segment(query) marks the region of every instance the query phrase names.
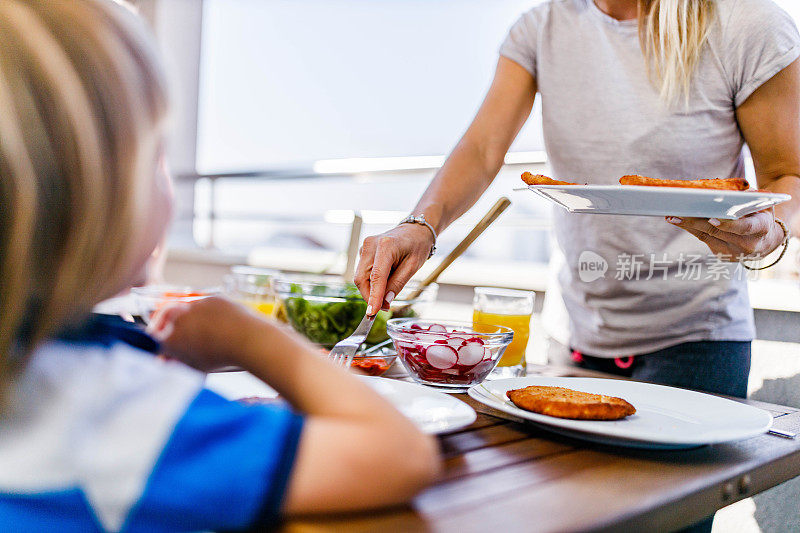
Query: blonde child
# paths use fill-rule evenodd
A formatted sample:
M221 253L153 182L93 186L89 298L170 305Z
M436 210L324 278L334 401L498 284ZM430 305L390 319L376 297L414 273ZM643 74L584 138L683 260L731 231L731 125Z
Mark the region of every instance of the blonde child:
M221 298L166 310L157 318L154 330L167 354L184 362L165 363L123 341L113 327L89 316L94 305L141 280L149 256L162 237L172 208L162 152L163 124L167 109L162 73L139 19L123 5L109 0L3 0L0 4L0 385L0 531L147 531L240 529L271 525L284 513L335 512L402 504L434 478L439 467L435 442L357 379L319 358L303 340ZM227 401L204 388L201 370L224 364L240 365L276 388L292 407L245 406Z

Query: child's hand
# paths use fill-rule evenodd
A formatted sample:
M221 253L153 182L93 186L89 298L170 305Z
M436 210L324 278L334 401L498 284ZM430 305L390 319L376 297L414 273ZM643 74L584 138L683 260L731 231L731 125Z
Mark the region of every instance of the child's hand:
M148 328L148 332L162 343L162 355L179 360L201 371L209 371L226 366L242 364L241 360L246 351L247 344L252 332L270 327L267 322L257 317L244 307L223 298L211 297L188 303L167 304L154 315Z

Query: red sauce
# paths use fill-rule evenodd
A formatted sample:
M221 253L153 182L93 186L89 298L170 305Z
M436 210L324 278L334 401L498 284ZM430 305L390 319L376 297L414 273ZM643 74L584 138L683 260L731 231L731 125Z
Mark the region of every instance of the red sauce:
M358 370L369 376L379 376L388 370L391 364L382 358L355 358L351 364L351 368Z

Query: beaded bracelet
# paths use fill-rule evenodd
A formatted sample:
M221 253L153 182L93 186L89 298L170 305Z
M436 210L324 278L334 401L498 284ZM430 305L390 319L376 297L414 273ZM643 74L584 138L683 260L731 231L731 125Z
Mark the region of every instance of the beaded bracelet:
M775 217L774 219L781 227L784 233L784 238L781 245L783 247L777 259L768 265L761 267L751 267L744 263L744 259L739 262L746 269L754 271L765 270L777 264L783 258L787 251L789 242L791 235L789 230L785 223L779 218Z

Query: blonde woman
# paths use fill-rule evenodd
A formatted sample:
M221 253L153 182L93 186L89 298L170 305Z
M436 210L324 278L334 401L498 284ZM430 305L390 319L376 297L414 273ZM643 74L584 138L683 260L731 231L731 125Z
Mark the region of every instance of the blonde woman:
M570 214L556 209L554 227L562 258L554 294L559 293L569 317L570 347L576 363L646 380L741 396L745 396L754 328L742 266L729 262L721 276L719 266L705 266L699 280L680 274L687 259L715 254L764 256L782 244L800 201L800 38L792 20L770 0L550 0L537 5L517 20L502 46L495 79L476 118L411 213L424 216L427 225L410 221L365 242L355 280L374 312L386 305L428 257L437 235L475 203L502 166L505 153L530 114L537 93L542 101L544 137L553 177L581 183L615 184L621 175L635 174L674 179L743 176L742 147L746 142L754 160L758 188L792 194L793 200L774 209L735 221L639 218ZM610 265L606 277L586 283L578 276L579 257L586 251L599 255ZM636 257L640 263L635 270L614 271Z
M410 222L365 240L355 281L374 312L386 305L428 258L438 234L473 205L501 168L505 153L527 119L537 93L542 99L544 137L553 177L579 182L614 185L622 174L636 174L675 179L743 176L742 147L746 141L753 158L759 188L793 195L793 200L774 209L733 221L581 215L555 210L554 227L562 257L557 286L570 317L570 346L581 363L650 380L741 396L746 392L753 319L741 266L731 262L722 276L704 271L698 280L680 276L686 258L721 254L734 259L742 255L764 256L783 243L800 200L800 36L792 20L770 0L550 0L534 7L516 22L502 46L495 79L473 123L411 213L424 216L426 224ZM609 271L604 278L584 283L578 275L579 257L588 250L608 261ZM633 272L615 272L615 267L638 260Z
M148 258L163 235L172 204L161 153L166 101L161 72L139 19L120 3L105 0L2 0L0 8L0 308L0 531L209 531L267 527L284 514L364 509L404 502L436 475L438 464L435 442L356 378L320 359L312 348L293 335L222 299L208 299L194 306L168 309L156 320L155 330L165 353L201 370L231 363L242 366L277 389L292 407L241 406L204 389L204 374L178 362L165 363L132 345L148 340L89 314L96 303L125 289L142 277Z

